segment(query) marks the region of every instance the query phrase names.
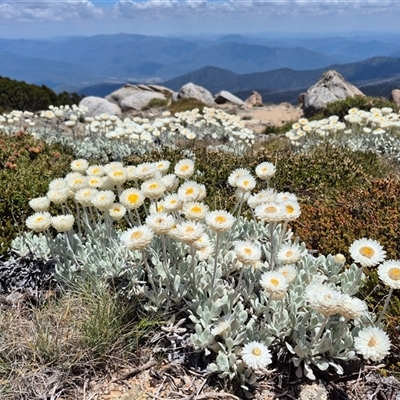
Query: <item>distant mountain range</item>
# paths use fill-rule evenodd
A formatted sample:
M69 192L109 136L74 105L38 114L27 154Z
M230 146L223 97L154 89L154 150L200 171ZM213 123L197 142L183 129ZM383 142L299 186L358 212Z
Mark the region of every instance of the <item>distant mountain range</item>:
M172 38L124 34L84 37L70 37L43 39L0 39L0 75L37 84L45 84L55 90L78 90L83 87L103 82L155 82L170 81L175 78L209 66L231 71L231 74L248 75L286 69L307 73L313 70L321 70L333 65L359 61L375 56L400 56L400 41L395 37L356 37L348 38L342 37L320 38L291 37L277 38L243 35L231 35L208 37ZM238 86L237 91L247 90Z
M286 68L251 74L237 74L231 71L214 67L205 67L193 72L161 83L165 86L177 92L186 83L191 82L207 89L214 94L222 90L227 90L244 100L255 90L261 94L265 102L277 103L284 102L296 103L300 93L304 92L312 85L318 81L324 71L328 69L334 69L343 75L345 79L358 87L367 95L388 97L393 89L400 87L400 58L380 57L374 57L357 63L335 64L326 68L304 71L298 71ZM103 97L122 86L122 83L107 83L95 85L81 89L78 93Z

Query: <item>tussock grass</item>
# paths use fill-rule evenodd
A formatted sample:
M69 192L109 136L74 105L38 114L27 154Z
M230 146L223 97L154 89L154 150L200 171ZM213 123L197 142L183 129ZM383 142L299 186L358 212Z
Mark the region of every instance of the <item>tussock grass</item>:
M36 307L21 303L13 308L3 305L0 309L0 399L43 399L50 393L57 393L61 390L70 391L83 386L84 381L100 371L138 361L138 343L157 322L146 317L137 315L135 301L125 301L107 288L87 284L73 290L63 293Z

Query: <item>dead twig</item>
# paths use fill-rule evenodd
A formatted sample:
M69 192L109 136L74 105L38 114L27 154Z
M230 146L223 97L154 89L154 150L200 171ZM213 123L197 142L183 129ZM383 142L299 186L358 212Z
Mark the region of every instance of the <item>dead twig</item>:
M129 379L142 372L156 365L157 363L157 361L153 360L151 360L141 366L135 368L124 375L120 378L116 379L112 381L113 383Z

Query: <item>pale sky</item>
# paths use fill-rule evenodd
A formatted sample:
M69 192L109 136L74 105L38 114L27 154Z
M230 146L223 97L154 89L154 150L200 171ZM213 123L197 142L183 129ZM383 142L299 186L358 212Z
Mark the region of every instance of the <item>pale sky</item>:
M238 33L273 33L282 35L300 33L346 34L356 32L375 33L400 33L400 0L351 0L227 0L78 0L50 1L0 0L0 38L38 38L43 37L127 33L151 35L221 34Z

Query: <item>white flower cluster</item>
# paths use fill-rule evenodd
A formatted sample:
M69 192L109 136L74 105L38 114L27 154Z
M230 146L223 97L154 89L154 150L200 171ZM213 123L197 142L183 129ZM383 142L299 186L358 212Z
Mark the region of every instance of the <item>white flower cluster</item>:
M350 109L344 118L345 122L340 122L338 116L331 116L325 119L309 121L305 118L302 118L297 122L292 125L292 129L285 134L294 148L301 148L306 150L312 146L324 143L328 143L346 145L355 150L369 150L390 155L400 160L400 115L396 113L390 108L386 107L381 109L377 108L371 108L369 112L355 108Z
M347 361L356 358L356 353L372 361L382 360L390 351L390 340L380 326L381 317L375 322L364 301L354 297L362 282L363 268L377 266L380 279L393 290L400 287L400 262L392 260L384 262L385 252L378 242L364 238L354 242L349 252L357 264L346 265L343 255L312 257L298 240L293 240L289 224L300 216L300 206L294 194L276 191L269 186L276 170L273 164L264 161L255 168L255 177L249 169L238 168L229 175L228 182L236 191L237 203L231 212L224 210L211 210L207 203L207 188L194 180L196 163L191 159L183 159L171 167L169 160L131 165L114 162L103 165L90 165L84 158L71 162L71 173L50 183L47 196L30 200L30 206L37 212L26 220L26 225L35 232L47 232L51 225L61 234L54 238L48 236L48 242L57 252L57 273L71 282L78 280L85 270L103 279L129 272L135 293L143 297L141 302L145 309L171 309L171 303L188 305L186 317L192 321L191 346L216 355L208 370L230 379L239 376L242 382L252 385L256 380L255 370L263 371L276 358L271 349L291 353L294 366L314 380L313 368L326 369L331 365L339 374L343 371L338 359ZM252 222L241 217L242 208L247 206L253 216ZM60 206L63 215L52 217L48 210ZM122 233L115 221L122 221L126 227ZM75 220L70 211L71 206L77 210ZM385 313L390 295L381 314Z

